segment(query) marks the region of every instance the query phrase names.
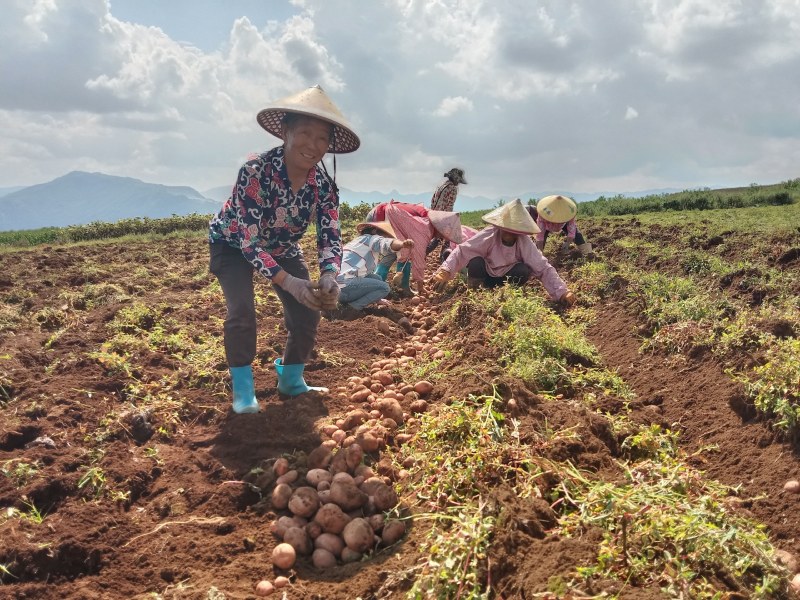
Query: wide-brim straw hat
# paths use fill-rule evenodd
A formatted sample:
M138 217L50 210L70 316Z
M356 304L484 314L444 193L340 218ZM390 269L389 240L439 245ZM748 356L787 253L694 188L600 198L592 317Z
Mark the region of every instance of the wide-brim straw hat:
M356 229L360 235L362 234L364 229L371 227L376 229L384 233L386 237L396 238L396 235L392 226L389 222L385 221L378 221L374 222L364 222L357 224Z
M444 237L449 241L460 244L463 240L460 218L458 213L448 211L428 210L428 218L432 226Z
M361 141L341 112L318 84L299 93L285 97L272 103L257 114L257 122L267 131L278 138L283 139L283 120L287 113L292 113L317 118L332 124L334 132L327 152L340 154L352 152L358 149Z
M487 223L516 234L532 234L537 233L541 230L522 204L521 200L518 198L497 208L482 216L482 220Z
M540 199L536 205L538 214L544 219L553 223L566 223L576 216L577 212L577 204L571 199L561 195L551 195Z

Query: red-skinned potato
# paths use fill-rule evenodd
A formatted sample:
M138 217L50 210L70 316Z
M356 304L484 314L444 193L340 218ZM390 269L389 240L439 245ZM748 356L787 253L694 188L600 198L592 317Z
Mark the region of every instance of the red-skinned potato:
M257 596L267 596L272 594L274 590L274 584L267 580L262 580L256 585L255 592Z
M281 483L276 485L272 492L271 499L272 506L277 510L281 510L286 509L293 492L291 486L285 483Z
M275 474L279 477L285 474L289 469L289 464L288 460L284 457L277 458L273 466L273 470Z
M335 474L332 479L331 483L337 482L341 482L354 483L354 477L347 472L343 471Z
M327 468L333 457L331 450L329 447L321 445L310 452L307 458L307 466L309 469L322 468Z
M306 518L312 517L319 507L319 498L316 489L304 486L296 489L292 495L288 503L288 508L294 515Z
M337 481L332 484L330 491L330 498L332 502L340 506L344 512L348 512L357 509L364 505L367 500L368 496L352 483Z
M362 553L353 550L345 546L342 551L341 558L342 562L345 563L358 562L362 557Z
M316 468L308 471L306 475L306 481L313 487L318 488L320 482L325 481L330 482L332 478L332 474L326 469Z
M350 517L335 503L329 503L322 506L317 512L314 517L314 521L320 524L324 532L336 534L340 534L346 525L350 521Z
M395 543L405 535L406 527L404 521L390 520L385 523L382 531L381 540L384 545L389 546Z
M323 532L322 526L318 522L314 521L310 521L305 527L306 532L310 539L314 540L322 534Z
M284 542L290 544L295 550L296 554L307 555L312 551L312 542L305 529L306 528L292 527L287 529L284 536Z
M343 539L338 535L331 533L323 533L314 540L314 547L324 549L330 552L336 557L340 557L342 551L345 546Z
M271 530L277 537L283 540L286 530L292 527L303 527L307 524L307 520L297 517L293 517L284 515L278 518L273 524Z
M354 551L364 553L372 547L374 539L374 533L367 520L363 518L355 518L348 524L343 531L342 536L347 547Z
M344 451L346 463L350 472L353 472L357 466L361 464L364 455L363 448L357 444L353 444Z
M275 547L272 553L272 561L275 566L281 569L290 569L295 564L296 558L296 553L294 548L288 543L281 543Z
M403 411L398 399L383 398L377 402L377 408L383 416L391 419L398 425L403 423Z
M298 476L298 470L290 470L285 473L276 479L276 483L279 484L285 483L288 484L292 483L297 480Z
M334 567L337 565L336 558L332 553L325 549L317 548L312 555L312 562L314 566L319 569L324 569Z
M428 394L432 392L434 388L433 384L427 381L423 380L414 384L414 391L423 396Z
M379 513L369 516L367 520L375 533L380 532L383 527L385 522L385 518L383 514Z
M289 585L290 581L287 577L283 576L279 576L274 579L273 584L276 589L284 588Z

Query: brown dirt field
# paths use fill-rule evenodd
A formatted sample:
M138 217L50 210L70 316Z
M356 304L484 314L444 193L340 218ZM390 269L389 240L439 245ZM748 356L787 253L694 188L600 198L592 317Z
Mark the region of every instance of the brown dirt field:
M176 598L255 598L254 584L277 575L269 560L276 541L269 528L277 515L243 479L250 470L285 454L309 452L320 444L319 426L345 414L350 403L336 394L306 394L289 400L278 396L272 360L279 356L285 339L281 314L271 305L260 307L256 389L261 412L251 416L230 413L228 392L188 383L177 390L188 408L169 437L157 432L164 423L132 421L103 440L104 455L99 458L109 488L131 491L127 501L94 500L88 487L78 487L103 418L131 409L121 399L124 377L109 375L90 355L110 337L106 325L133 300L168 308L169 317L196 336L220 336L224 307L221 295L202 293L213 278L207 274L207 246L202 238L159 241L157 249L143 242L43 248L0 254L0 307L22 307L31 318L0 333L0 381L11 399L0 411L0 464L16 459L41 465L40 474L19 488L9 477L0 477L0 515L12 507L24 511L26 499L47 516L41 525L18 519L0 519L0 560L15 576L1 579L0 598L48 600ZM732 382L710 354L680 355L639 354L640 338L636 313L622 291L606 300L588 334L609 367L616 369L635 391L634 414L637 421L679 425L683 444L691 451L714 443L718 450L703 453L696 466L727 485L741 485L742 506L767 526L777 547L800 555L800 496L783 492L783 482L799 476L796 450L773 435L767 425L755 419L739 385ZM544 597L554 576L569 577L577 565L592 562L599 538L593 531L579 539L561 539L549 532L553 512L545 502L519 499L498 487L493 501L503 504L509 518L495 536L489 558L494 597L507 599ZM579 467L613 477L618 442L598 415L572 404L540 403L535 393L492 367L470 379L451 378L446 374L428 399L433 406L453 394L487 393L491 383L519 401L520 431L545 417L553 427L578 427L580 439L553 450L551 458L572 460ZM328 600L401 598L410 585L403 572L418 562L426 528L414 525L402 541L357 563L317 571L306 558L298 560L283 598ZM413 335L395 323L402 314L415 319L410 299L355 321L322 321L316 360L306 367L309 385L344 386L351 375L367 375L385 347L403 343ZM124 298L92 308L70 306L64 295L101 282L117 285ZM450 360L462 363L491 355L482 338L467 330L442 332L460 348ZM147 370L133 374L146 383L173 374L175 363L169 355L152 353L140 358ZM661 591L608 584L586 593L618 594L623 598L660 598ZM49 319L66 318L70 326L59 336ZM448 299L432 301L432 315L448 308ZM159 461L144 457L142 446L157 447ZM569 281L569 263L560 270ZM331 355L342 365L331 366Z

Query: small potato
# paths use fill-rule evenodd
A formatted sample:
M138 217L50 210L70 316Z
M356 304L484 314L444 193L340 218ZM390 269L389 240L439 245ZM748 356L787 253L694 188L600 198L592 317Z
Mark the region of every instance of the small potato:
M327 468L333 457L333 455L330 448L322 445L309 452L307 459L307 466L309 469L322 468Z
M295 490L288 503L288 508L294 515L306 518L312 517L319 507L319 498L316 489L309 487L300 487Z
M383 417L389 418L399 425L403 423L403 410L398 400L389 398L385 398L378 401L376 408L378 409Z
M413 414L420 414L426 412L428 409L429 405L427 401L423 399L419 399L412 401L409 407Z
M377 371L373 376L373 380L378 382L385 386L393 383L393 376L390 372L386 371Z
M284 457L279 457L273 465L273 470L275 474L279 477L285 474L289 469L289 464L288 460Z
M330 497L331 501L341 507L343 511L348 512L359 508L365 504L368 498L367 494L362 491L352 483L341 481L337 481L332 484L330 491Z
M337 445L341 445L344 440L347 436L347 432L340 429L338 429L332 434L331 439L337 443Z
M318 522L314 521L310 521L305 527L305 531L310 539L314 540L318 537L323 533L322 526Z
M277 484L287 484L292 483L297 480L298 476L298 470L290 470L285 473L277 478L276 481Z
M353 550L346 546L342 550L341 558L342 562L346 563L350 563L359 561L362 557L362 553Z
M784 484L783 489L788 492L793 493L800 493L800 481L794 480L789 480Z
M342 536L347 547L358 552L363 553L372 547L374 538L374 532L366 519L362 518L355 518L347 524L343 531Z
M362 462L364 454L363 450L359 444L355 444L348 447L345 451L345 457L348 468L351 472Z
M318 496L320 492L325 491L330 489L331 483L331 481L324 480L319 482L317 486Z
M296 554L307 555L312 551L312 542L305 528L293 527L286 530L284 537L284 542L291 545L294 549Z
M423 396L429 394L433 391L434 387L432 383L427 381L423 380L414 384L414 391Z
M303 519L284 515L280 517L272 524L271 531L279 538L283 540L286 530L292 527L304 527L307 522Z
M256 585L255 592L257 596L266 596L271 595L274 591L275 587L270 581L266 580L262 580Z
M335 424L327 424L322 427L322 432L329 437L330 437L334 434L333 433L339 429Z
M341 556L341 553L345 545L343 539L338 535L330 533L323 533L314 540L314 545L315 549L320 548L327 550L333 554L337 558Z
M275 566L281 569L289 569L296 563L296 553L294 548L288 543L281 543L275 547L272 553L272 561Z
M306 475L306 480L312 487L318 488L319 482L326 481L330 482L332 478L332 474L327 470L318 468L309 470Z
M278 510L286 509L293 492L292 488L286 483L278 483L273 490L271 498L272 507Z
M314 517L314 521L320 524L324 532L335 534L340 534L350 519L338 505L334 503L328 503L320 507Z
M343 471L335 474L332 478L331 483L340 482L346 482L352 484L354 481L354 477L347 472Z
M279 576L274 579L273 585L276 589L280 589L285 587L289 585L290 581L287 577L283 576Z
M337 565L336 558L332 553L325 549L317 548L312 555L312 562L314 566L319 569L324 569L334 567Z
M385 523L381 536L381 540L384 545L389 546L395 543L405 535L406 527L404 521L390 520Z

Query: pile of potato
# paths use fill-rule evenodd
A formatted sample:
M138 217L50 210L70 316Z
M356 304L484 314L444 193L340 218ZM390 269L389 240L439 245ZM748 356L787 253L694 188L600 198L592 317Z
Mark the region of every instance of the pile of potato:
M445 354L434 346L442 337L423 328L404 343L384 350L385 358L372 363L369 376L350 376L347 385L336 389L336 393L352 402L346 414L334 423L324 425L319 432L323 442L307 456L305 469L292 468L286 458L277 458L272 467L274 482L271 495L271 507L281 515L272 525L272 531L280 541L272 551L273 566L289 570L300 556L309 556L313 565L321 569L359 560L376 548L390 546L402 538L406 531L406 520L388 519L384 516L398 505L398 497L393 484L408 475L406 469L394 470L389 460L375 463L375 470L364 462L364 456L376 454L387 446L407 443L412 437L417 415L428 410L427 396L435 389L429 381L417 381L412 384L396 381L392 369L421 357L440 358ZM423 306L415 306L413 318L417 327L430 326L434 323ZM260 583L263 593L274 586L265 581Z

